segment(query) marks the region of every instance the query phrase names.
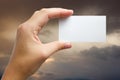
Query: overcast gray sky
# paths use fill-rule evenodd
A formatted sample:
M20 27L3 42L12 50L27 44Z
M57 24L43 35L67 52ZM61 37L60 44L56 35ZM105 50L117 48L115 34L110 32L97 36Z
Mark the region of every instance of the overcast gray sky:
M35 11L45 7L60 7L72 9L74 10L74 15L106 15L107 17L107 42L105 43L71 43L73 44L73 48L68 50L65 50L58 52L49 58L35 74L27 80L80 80L120 80L120 9L119 11L120 5L119 6L120 1L118 0L67 0L0 0L0 75L2 74L5 67L7 63L11 53L14 41L15 41L16 30L19 24L23 22L29 18L33 13ZM58 39L58 25L57 20L53 20L48 23L48 24L40 33L40 38L44 43L46 42L50 42Z

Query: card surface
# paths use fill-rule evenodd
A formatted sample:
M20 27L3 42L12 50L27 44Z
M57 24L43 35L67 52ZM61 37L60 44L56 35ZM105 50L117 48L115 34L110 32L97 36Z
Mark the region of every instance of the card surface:
M59 40L62 41L77 42L105 42L106 40L106 16L69 16L71 17L59 19Z

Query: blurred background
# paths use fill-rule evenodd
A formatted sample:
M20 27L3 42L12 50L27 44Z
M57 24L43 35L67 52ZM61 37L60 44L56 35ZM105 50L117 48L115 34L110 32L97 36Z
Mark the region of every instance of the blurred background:
M27 20L36 10L40 10L41 8L58 7L66 8L75 10L74 11L74 15L106 15L107 17L107 41L104 43L73 43L72 42L73 46L71 49L58 52L52 56L48 59L46 61L39 70L28 79L29 80L120 80L120 8L120 1L118 0L0 0L0 79L1 77L10 57L15 40L16 32L18 25ZM43 43L45 43L53 41L58 40L58 21L56 18L55 20L51 20L44 28L40 33L39 37Z

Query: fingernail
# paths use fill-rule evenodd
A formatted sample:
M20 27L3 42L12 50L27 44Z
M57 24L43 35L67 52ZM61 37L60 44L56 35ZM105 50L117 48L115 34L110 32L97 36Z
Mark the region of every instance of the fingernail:
M64 48L66 49L67 48L71 48L72 46L70 42L66 42Z
M73 13L74 12L71 8L69 11Z

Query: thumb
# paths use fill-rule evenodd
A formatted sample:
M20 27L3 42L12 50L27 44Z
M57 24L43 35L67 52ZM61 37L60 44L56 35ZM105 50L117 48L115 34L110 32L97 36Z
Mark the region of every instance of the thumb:
M49 56L51 55L55 52L63 49L67 49L72 47L71 43L69 42L63 42L59 41L55 41L50 43L45 44L45 51L46 49Z

